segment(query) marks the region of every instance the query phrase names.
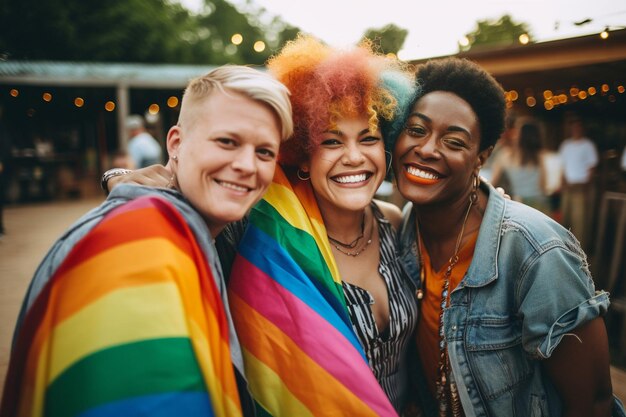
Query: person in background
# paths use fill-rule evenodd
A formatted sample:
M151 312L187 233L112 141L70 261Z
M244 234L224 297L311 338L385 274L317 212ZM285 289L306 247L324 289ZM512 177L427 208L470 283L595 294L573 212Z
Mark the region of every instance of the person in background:
M0 410L0 417L26 416L97 415L103 416L156 415L162 416L205 415L224 417L255 415L244 379L242 355L230 312L225 283L213 239L230 223L240 220L261 198L272 181L281 141L292 135L291 106L287 89L267 73L242 66L223 66L191 81L184 92L178 124L170 128L167 139L169 181L174 188L153 188L124 184L114 189L105 202L82 217L53 246L37 270L26 295L18 322Z
M121 169L125 169L130 170L135 169L134 164L128 153L122 150L117 150L112 154L111 158L110 167L117 167Z
M516 146L517 138L519 134L518 117L514 112L509 112L505 118L505 128L493 150L491 157L487 160L485 164L481 169L481 176L494 185L494 187L500 187L508 191L510 190L511 186L509 179L502 173L508 161L508 157ZM498 175L497 181L493 181L494 173Z
M138 115L129 115L126 121L126 127L129 135L128 152L135 168L141 168L156 164L162 164L162 151L161 146L158 142L145 128L143 116Z
M623 175L626 175L626 147L625 147L622 153L621 160L621 164L620 164Z
M6 200L7 187L9 183L9 176L11 168L10 166L12 157L12 139L9 130L5 125L3 117L3 107L0 106L0 239L4 236L5 232L4 215L3 216L5 202Z
M408 272L418 278L422 298L416 338L417 349L415 367L411 373L417 380L417 391L425 416L498 416L605 417L624 414L621 402L613 399L609 366L608 340L603 318L609 306L608 293L595 289L584 252L572 234L547 216L518 202L507 200L491 186L480 181L478 175L504 127L505 102L503 89L485 70L468 60L450 58L430 61L416 69L422 93L413 104L404 124L405 128L396 141L393 157L398 189L408 201L400 235L402 259Z
M589 243L589 230L590 216L593 208L592 201L594 172L599 160L597 151L593 142L585 136L582 120L576 119L570 121L571 135L560 144L559 153L563 166L563 178L561 196L561 223L564 227L569 228L579 241L582 247L586 248Z
M508 191L513 199L537 209L546 214L550 214L550 204L545 192L545 186L547 179L544 160L544 153L540 128L537 124L525 121L521 126L512 146L501 154L501 164L494 170L492 178L493 183L498 183L503 174L507 177L511 187Z

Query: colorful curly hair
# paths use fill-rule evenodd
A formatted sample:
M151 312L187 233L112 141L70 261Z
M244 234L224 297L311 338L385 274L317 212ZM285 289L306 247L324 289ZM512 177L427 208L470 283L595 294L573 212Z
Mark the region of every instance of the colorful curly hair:
M402 114L415 95L414 75L405 68L399 61L374 53L370 45L364 44L357 47L343 50L330 47L310 36L300 36L295 40L287 43L277 56L272 57L268 63L269 71L290 89L294 123L294 133L291 139L282 144L280 155L281 164L289 166L297 166L308 159L311 153L323 141L323 133L333 127L340 118L368 115L370 131L380 127L384 137L397 135L397 121L404 119Z

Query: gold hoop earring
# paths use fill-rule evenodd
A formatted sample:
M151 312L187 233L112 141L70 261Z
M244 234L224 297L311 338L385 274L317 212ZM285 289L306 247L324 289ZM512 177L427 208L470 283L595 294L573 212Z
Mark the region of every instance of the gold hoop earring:
M298 169L297 172L297 176L300 180L305 181L309 180L310 178L310 172L301 170L302 169Z

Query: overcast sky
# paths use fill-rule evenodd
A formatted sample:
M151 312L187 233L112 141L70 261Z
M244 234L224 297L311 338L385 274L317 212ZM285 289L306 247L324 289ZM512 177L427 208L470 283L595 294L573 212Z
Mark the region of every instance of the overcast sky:
M399 57L406 60L453 54L458 50L457 41L474 28L476 20L497 19L506 13L510 14L515 22L524 22L530 25L531 33L537 41L579 36L600 32L606 26L621 28L626 27L626 2L619 0L445 0L308 0L252 0L255 4L265 8L271 14L280 16L283 20L336 46L355 44L369 27L379 28L389 23L393 23L409 32ZM198 10L203 0L178 0L192 10ZM579 26L573 24L588 18L592 19L591 23ZM234 5L243 4L246 0L230 0Z

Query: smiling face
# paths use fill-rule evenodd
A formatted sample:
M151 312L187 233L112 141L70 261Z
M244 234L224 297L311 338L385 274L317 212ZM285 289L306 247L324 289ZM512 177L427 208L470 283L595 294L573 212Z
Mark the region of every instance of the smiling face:
M418 205L446 204L467 197L471 189L473 174L477 173L490 153L490 148L479 152L480 140L480 127L476 115L468 103L453 93L441 91L435 91L425 95L416 102L407 120L405 129L398 139L394 149L394 167L399 191L408 200Z
M313 151L309 161L301 166L302 170L310 172L312 186L321 209L339 209L351 211L359 211L365 208L371 201L384 178L386 166L384 147L380 131L370 132L367 116L340 119L334 128L325 132L320 146Z
M169 130L167 143L170 156L177 156L177 161L170 161L181 191L206 221L212 234L216 236L227 223L241 219L254 204L259 201L271 182L274 172L280 143L281 131L277 118L270 108L239 93L215 91L207 98L191 103L189 108L181 111L180 125Z

